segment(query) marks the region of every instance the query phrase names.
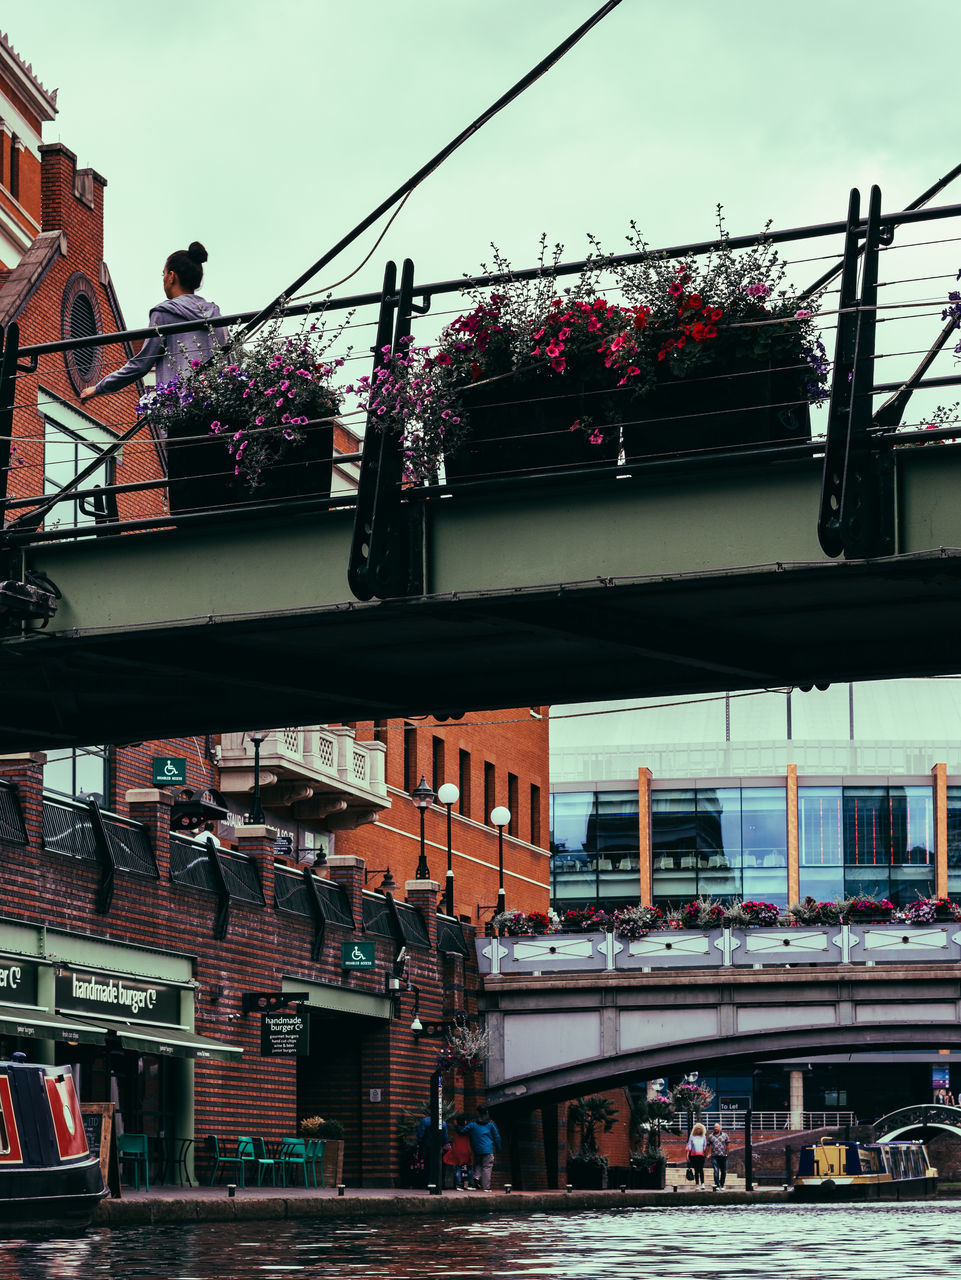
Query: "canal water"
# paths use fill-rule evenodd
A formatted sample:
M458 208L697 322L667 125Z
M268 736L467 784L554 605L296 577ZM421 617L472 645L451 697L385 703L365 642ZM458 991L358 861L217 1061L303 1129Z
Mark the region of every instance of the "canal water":
M0 1244L0 1280L95 1280L100 1276L125 1280L269 1280L273 1277L322 1277L326 1280L392 1280L423 1278L551 1277L555 1280L755 1280L883 1280L913 1274L933 1278L957 1275L961 1260L961 1202L917 1203L846 1206L740 1205L617 1210L465 1220L414 1216L402 1219L189 1225L92 1231L82 1238L57 1241L7 1241Z

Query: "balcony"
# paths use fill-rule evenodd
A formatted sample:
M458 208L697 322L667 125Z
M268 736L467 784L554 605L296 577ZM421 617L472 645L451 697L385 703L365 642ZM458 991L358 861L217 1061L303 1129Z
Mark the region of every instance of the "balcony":
M378 742L357 742L353 730L346 727L310 726L269 731L260 748L260 779L262 804L266 809L283 812L292 819L321 823L332 831L350 829L375 820L378 813L390 806L385 779L385 744ZM252 795L254 784L254 748L246 733L223 734L220 749L220 790L227 795Z

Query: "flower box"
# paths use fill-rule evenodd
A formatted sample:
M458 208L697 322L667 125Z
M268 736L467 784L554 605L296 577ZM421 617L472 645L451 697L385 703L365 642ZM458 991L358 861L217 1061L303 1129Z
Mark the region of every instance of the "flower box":
M689 378L664 377L653 390L632 404L632 422L625 422L622 428L625 458L628 463L648 457L681 452L696 452L742 445L797 443L811 440L810 412L804 378L800 370L745 364L701 368Z
M469 416L469 432L451 452L445 454L445 472L448 483L474 479L499 478L550 469L552 473L617 462L620 445L617 428L608 428L601 443L592 444L586 431L571 426L592 407L597 413L596 396L587 395L561 379L531 374L517 375L462 390L462 407Z
M608 1168L606 1164L577 1160L567 1163L567 1179L569 1184L576 1189L583 1190L602 1190L608 1188Z

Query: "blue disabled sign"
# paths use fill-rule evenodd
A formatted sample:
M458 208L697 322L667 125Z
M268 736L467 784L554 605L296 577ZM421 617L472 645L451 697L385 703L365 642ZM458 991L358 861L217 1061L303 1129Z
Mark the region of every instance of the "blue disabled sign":
M185 758L164 757L152 759L152 780L155 785L169 785L186 783L186 772L187 762Z
M366 970L371 971L375 968L375 942L363 941L365 942L342 943L342 969Z

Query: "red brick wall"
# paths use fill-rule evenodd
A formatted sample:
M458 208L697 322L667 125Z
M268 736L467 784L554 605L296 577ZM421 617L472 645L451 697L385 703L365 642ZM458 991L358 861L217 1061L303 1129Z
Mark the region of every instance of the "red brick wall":
M445 780L459 785L458 762L461 750L471 753L471 806L466 816L455 806L452 815L452 839L456 913L469 914L473 920L489 916L496 901L498 885L497 831L487 824L483 801L485 762L494 765L496 805L508 804L508 773L518 777L517 837L504 834L505 891L508 909L545 910L550 900L550 877L546 843L549 837L548 727L547 707L533 708L543 719L532 718L528 707L498 712L469 713L457 721L439 722L430 718L406 722L416 727L415 775L433 782L434 738L444 743ZM386 775L393 802L374 825L336 834L336 852L364 857L371 868L389 866L398 884L414 877L419 854L419 815L404 789L404 721L390 719L380 730L387 743ZM437 803L425 813L426 859L433 878L444 888L447 860L446 810ZM531 783L540 788L540 848L531 846ZM374 732L372 723L356 725L358 739L370 740Z
M341 972L340 943L360 936L330 924L321 961L311 960L312 924L306 918L276 911L269 888L273 871L272 838L254 838L247 850L256 854L267 889L268 905L260 909L231 902L228 935L220 942L213 937L216 902L212 895L171 884L162 826L153 833L161 876L156 882L118 873L110 913L99 916L94 909L101 875L98 866L41 850L36 842L41 776L41 757L0 759L0 777L17 782L34 838L30 848L0 845L4 884L3 914L10 919L192 957L197 984L196 1032L244 1047L241 1064L195 1063L196 1135L257 1133L273 1139L294 1135L300 1117L317 1113L338 1118L346 1125L345 1176L353 1183L379 1184L400 1177L400 1148L396 1125L402 1110L417 1110L426 1096L437 1044L411 1035L412 995L401 993L396 1021L322 1016L314 1018L312 1057L301 1064L302 1096L297 1097L297 1062L259 1056L259 1017L240 1013L242 992L279 990L284 975L382 996L393 959L393 943L375 937L377 960L375 973ZM424 1020L440 1020L444 1014L444 962L437 952L411 948L410 978L420 989L420 1014ZM145 800L133 807L133 817L162 823L169 814L166 804ZM353 867L341 874L355 881L355 896L360 890ZM210 997L213 984L224 988L216 1003ZM381 1089L381 1102L370 1102L370 1090ZM452 1095L463 1101L463 1084ZM421 905L432 897L420 892Z

